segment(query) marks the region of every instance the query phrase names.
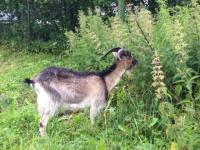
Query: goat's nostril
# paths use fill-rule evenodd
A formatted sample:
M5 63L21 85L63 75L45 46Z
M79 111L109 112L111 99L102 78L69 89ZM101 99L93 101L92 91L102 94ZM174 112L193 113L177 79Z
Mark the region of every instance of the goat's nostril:
M137 60L133 59L132 62L133 65L136 65L137 64Z

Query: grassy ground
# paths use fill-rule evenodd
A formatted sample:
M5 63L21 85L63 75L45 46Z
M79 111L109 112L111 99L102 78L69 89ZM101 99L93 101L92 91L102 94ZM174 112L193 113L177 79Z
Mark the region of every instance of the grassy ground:
M48 129L49 137L42 139L38 136L38 125L39 117L36 110L36 104L35 95L32 89L22 84L22 82L25 77L31 77L45 67L53 65L54 66L61 66L66 65L67 61L61 61L64 59L58 56L53 56L45 54L30 54L23 52L17 52L9 51L6 49L1 48L0 53L0 62L1 66L0 73L0 129L0 145L1 149L69 149L93 149L97 147L104 147L104 127L98 127L94 130L90 129L89 120L87 116L87 111L81 113L77 115L73 115L70 119L66 116L60 118L56 118L52 119L49 123Z
M76 66L68 62L67 58L45 54L33 54L11 50L1 47L0 54L0 62L1 66L0 73L0 134L0 145L1 149L75 149L106 149L106 137L108 133L111 140L112 138L112 147L123 147L123 144L131 145L130 141L123 141L123 136L127 136L120 133L116 133L115 128L111 128L105 132L105 129L103 117L99 117L99 121L95 127L91 128L87 110L78 114L73 114L72 116L54 117L49 123L47 129L48 137L41 139L38 135L38 125L39 117L36 108L36 96L33 90L29 87L23 84L22 81L27 77L32 77L44 68L50 66ZM112 113L116 116L115 108L111 108ZM121 130L125 130L120 125Z
M47 129L48 137L44 138L40 138L38 135L38 127L39 117L36 108L36 96L34 92L30 87L26 86L22 83L23 79L27 77L32 77L44 68L50 66L68 66L71 68L78 68L75 59L73 62L66 56L57 56L43 53L37 54L32 54L27 52L10 50L2 47L0 49L0 110L0 149L11 149L15 150L20 149L53 149L51 150L60 149L93 149L103 150L106 149L135 149L142 150L167 149L177 147L177 143L183 148L187 142L189 148L194 149L198 148L199 136L198 130L199 126L198 121L186 113L177 112L178 113L176 119L184 119L188 121L181 125L173 126L158 117L158 109L155 102L152 101L154 96L151 90L139 90L133 86L129 86L134 81L128 80L125 76L118 87L110 95L109 100L112 101L107 112L107 123L105 126L105 119L102 114L98 119L95 127L91 127L88 115L88 110L70 116L56 117L52 118L48 124ZM169 130L166 134L164 129ZM171 112L175 115L176 112ZM92 68L90 65L88 68Z
M99 15L93 15L89 12L87 16L82 13L79 16L79 21L80 27L76 33L70 31L65 33L68 40L69 48L63 51L64 55L60 55L40 53L30 53L34 51L38 52L37 46L32 45L30 51L21 50L18 46L15 50L0 46L0 149L54 149L93 149L97 149L150 150L200 150L200 77L199 73L200 59L199 46L200 17L199 13L200 7L196 4L191 7L179 7L172 9L162 4L157 15L153 17L149 11L145 9L141 9L137 15L131 14L127 15L127 20L124 24L116 17L111 17L109 25L103 21ZM108 100L110 104L107 110L107 115L106 120L102 115L98 117L95 127L91 127L88 115L88 109L82 112L71 116L55 117L50 120L47 127L48 137L42 139L38 135L38 127L39 117L36 108L36 96L34 91L29 87L24 85L22 82L26 77L32 77L45 68L51 66L63 66L77 70L101 70L111 64L112 55L103 60L98 59L104 52L115 45L123 45L130 50L133 55L138 61L138 65L134 70L130 78L123 76L122 80L118 86L110 93ZM151 51L139 29L136 21L136 17L140 24L151 44L155 50ZM45 45L42 48L43 52L48 52L48 48L53 48ZM16 47L14 43L5 42L11 47Z

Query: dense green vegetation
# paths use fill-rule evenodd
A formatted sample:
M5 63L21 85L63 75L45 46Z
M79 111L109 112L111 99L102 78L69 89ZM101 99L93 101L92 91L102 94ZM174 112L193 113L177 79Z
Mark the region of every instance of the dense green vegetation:
M89 11L86 16L83 12L79 12L79 21L80 27L76 32L66 31L65 35L68 40L69 47L59 55L44 53L35 53L25 50L10 47L1 44L0 51L0 145L1 149L98 149L134 149L143 150L168 149L173 150L184 149L195 150L200 149L200 49L200 6L194 1L190 7L183 7L167 8L164 2L159 1L160 10L154 18L151 13L146 9L142 8L135 14L129 13L126 15L125 22L121 22L118 17L110 17L108 23L103 22L99 15L94 15ZM47 127L48 137L42 139L38 135L38 127L39 117L36 108L36 98L35 94L31 88L26 86L22 82L25 77L32 77L44 68L50 66L63 66L77 70L87 70L92 71L97 70L101 70L110 65L113 59L110 55L106 60L99 60L103 53L108 49L116 46L122 46L130 49L135 58L138 60L138 64L129 77L125 75L119 85L110 94L107 107L98 119L94 127L90 126L90 121L88 117L88 110L69 116L56 117L52 118ZM138 21L149 42L148 45L137 25L136 20ZM151 45L152 49L148 46Z
M118 0L86 0L82 1L76 0L15 0L0 0L0 43L11 45L16 47L27 48L32 51L60 52L68 48L66 36L65 38L64 34L66 29L75 31L76 28L79 27L78 15L80 10L86 13L90 9L94 13L96 13L97 7L106 15L102 15L103 21L108 21L110 16L115 16L114 10L119 4L119 13L123 20L125 13L124 15L125 5L131 4L130 7L134 11L138 7L144 6L154 14L156 14L157 10L159 9L158 0ZM183 5L190 6L191 0L180 0L178 1L166 0L167 6L172 7L178 5ZM2 18L7 18L6 20L2 20ZM20 42L23 41L23 43Z

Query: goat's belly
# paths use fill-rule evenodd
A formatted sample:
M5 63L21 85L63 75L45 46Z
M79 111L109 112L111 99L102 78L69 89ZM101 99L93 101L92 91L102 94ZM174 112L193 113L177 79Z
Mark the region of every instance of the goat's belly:
M81 109L82 109L90 107L90 101L85 100L79 103L63 103L63 105L61 107L65 110L70 110L75 111Z

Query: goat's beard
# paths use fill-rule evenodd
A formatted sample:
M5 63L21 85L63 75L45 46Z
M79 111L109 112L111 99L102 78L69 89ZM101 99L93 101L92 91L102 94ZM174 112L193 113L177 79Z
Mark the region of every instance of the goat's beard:
M129 77L127 78L131 78L132 74L132 70L130 69L131 70L126 70L126 75Z

